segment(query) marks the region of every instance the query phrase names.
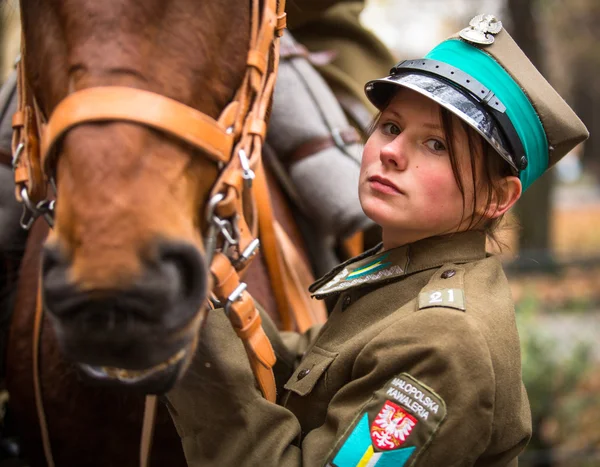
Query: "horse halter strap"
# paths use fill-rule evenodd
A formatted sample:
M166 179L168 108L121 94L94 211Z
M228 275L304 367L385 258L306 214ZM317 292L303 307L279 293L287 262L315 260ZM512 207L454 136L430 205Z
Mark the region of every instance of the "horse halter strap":
M183 104L155 93L127 87L102 87L88 88L69 95L56 108L47 123L40 111L25 78L25 41L22 42L22 59L18 65L19 79L19 107L13 119L13 166L15 170L16 195L32 212L33 218L43 213L49 221L52 214L41 209L47 208L46 189L48 182L53 182L53 169L63 137L77 125L99 122L127 121L156 129L183 140L217 163L221 169L212 190L207 215L208 225L205 246L215 284L213 292L224 307L238 336L242 339L259 386L265 398L274 402L276 395L272 367L275 362L275 356L253 301L239 277L247 267L258 246L257 233L257 210L251 192L255 171L261 174L261 152L267 126L265 121L272 96L278 64L278 39L286 25L285 0L252 0L251 34L246 73L233 101L228 105L217 120Z
M145 125L176 137L203 151L206 155L217 162L225 164L229 161L233 146L233 135L219 122L194 109L169 98L147 91L126 87L109 86L84 89L68 96L56 107L49 122L45 126L41 143L42 167L47 174L51 172L51 168L58 151L60 141L69 130L82 123L121 121L126 121Z

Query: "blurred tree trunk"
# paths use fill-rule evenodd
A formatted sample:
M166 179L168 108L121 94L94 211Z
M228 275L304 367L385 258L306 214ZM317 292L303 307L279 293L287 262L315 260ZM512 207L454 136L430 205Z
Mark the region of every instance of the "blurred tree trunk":
M598 182L600 182L600 160L598 156L600 145L600 85L597 74L600 69L600 55L598 51L598 45L600 41L600 2L596 0L579 0L577 9L572 9L569 14L570 18L568 27L572 28L575 24L579 31L579 40L569 44L568 53L575 58L572 61L573 77L572 88L574 109L590 131L590 137L584 145L582 160L586 171L590 171L595 175Z
M3 65L5 62L5 55L6 43L5 34L7 23L5 16L4 8L0 0L0 84L4 82L5 76L5 71Z
M576 65L576 71L573 83L573 106L575 111L587 127L590 132L590 137L584 144L582 156L582 162L584 170L592 172L595 176L596 180L600 182L600 162L598 155L600 148L600 114L598 114L600 107L600 93L598 83L597 70L589 70L589 64L584 62Z
M553 182L553 174L548 172L533 184L522 197L516 205L516 211L521 227L519 234L519 256L518 265L523 268L553 267L552 253L550 249L550 195ZM543 75L545 66L538 34L538 24L540 16L536 14L537 0L507 0L507 10L512 24L511 35L536 67Z

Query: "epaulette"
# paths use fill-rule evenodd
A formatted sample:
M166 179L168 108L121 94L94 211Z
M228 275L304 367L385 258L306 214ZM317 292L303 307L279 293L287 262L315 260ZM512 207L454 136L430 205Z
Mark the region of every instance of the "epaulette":
M441 266L431 278L425 287L419 292L417 306L419 310L429 308L439 307L446 308L451 308L462 311L466 311L466 300L464 290L464 268L456 264L449 263Z

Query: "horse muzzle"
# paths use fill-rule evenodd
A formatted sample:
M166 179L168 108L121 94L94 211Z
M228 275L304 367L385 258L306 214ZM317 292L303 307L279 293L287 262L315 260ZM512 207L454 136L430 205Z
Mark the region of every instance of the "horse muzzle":
M196 341L194 339L187 348L183 348L168 360L145 370L132 370L103 366L95 366L82 363L76 364L79 371L85 378L92 381L96 384L100 385L130 389L147 394L163 394L170 390L185 372L194 353Z
M110 286L95 287L80 280L72 280L71 262L56 246L50 245L44 248L42 271L42 290L45 306L53 323L58 340L64 355L75 363L86 376L100 383L137 389L147 393L161 393L169 390L182 374L193 354L200 324L205 312L203 305L206 296L207 268L198 250L191 245L177 242L161 242L154 259L144 261L135 279Z

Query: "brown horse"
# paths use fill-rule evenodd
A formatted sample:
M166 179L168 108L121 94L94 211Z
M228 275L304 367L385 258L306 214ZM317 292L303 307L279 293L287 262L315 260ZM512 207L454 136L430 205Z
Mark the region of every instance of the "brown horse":
M57 204L54 229L50 233L40 218L33 227L22 264L7 358L7 381L13 414L20 426L25 448L33 465L45 465L34 398L32 334L40 276L47 313L42 324L40 380L54 461L57 466L126 466L137 465L144 395L122 391L123 379L110 377L117 371L131 388L160 393L172 387L191 357L208 290L212 288L202 236L206 230L205 207L221 165L202 155L203 151L168 133L132 122L104 121L76 125L60 140L56 158L48 162L50 176L55 177ZM26 79L41 115L50 116L66 96L89 88L116 86L144 90L165 96L216 119L233 98L246 73L251 12L248 1L130 0L21 0L25 50L23 57ZM185 465L180 444L166 411L159 412L152 461L153 465ZM255 260L246 275L250 290L276 319L275 306L262 260ZM87 383L93 376L113 383L118 387L97 387ZM277 218L301 244L283 211ZM160 368L148 377L136 377L150 368ZM140 115L152 109L138 108Z

